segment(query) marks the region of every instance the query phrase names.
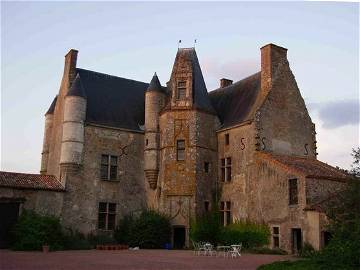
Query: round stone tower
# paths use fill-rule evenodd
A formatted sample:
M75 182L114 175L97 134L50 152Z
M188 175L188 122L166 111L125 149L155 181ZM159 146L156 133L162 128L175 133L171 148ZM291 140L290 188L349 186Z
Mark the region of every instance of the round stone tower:
M48 158L49 158L51 134L52 134L53 126L54 112L56 104L57 99L57 95L54 99L45 115L45 124L44 133L43 146L42 153L41 166L40 173L43 174L47 174Z
M166 93L164 88L162 87L156 74L155 73L150 83L148 88L145 93L145 137L144 164L144 169L147 180L151 189L156 189L157 185L158 176L159 170L159 144L160 140L159 136L159 111L164 107Z
M77 169L82 163L83 158L84 138L84 123L86 115L86 107L87 103L86 96L79 74L78 73L70 88L65 98L62 141L61 147L61 151L60 164L62 168Z

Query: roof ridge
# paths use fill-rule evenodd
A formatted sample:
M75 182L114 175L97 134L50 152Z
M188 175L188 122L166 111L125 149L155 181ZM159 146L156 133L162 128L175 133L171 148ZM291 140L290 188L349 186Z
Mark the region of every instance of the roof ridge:
M210 94L216 92L225 91L227 89L232 87L233 86L239 85L241 83L252 78L261 73L261 71L259 71L235 82L225 87L220 87L215 89L208 92Z
M48 176L56 178L56 176L47 174L35 173L26 173L20 172L4 171L0 171L0 174L3 173L17 174L30 175L37 175L44 176Z
M145 84L149 85L148 84L148 83L132 79L124 78L125 77L120 77L115 75L111 75L106 73L90 70L82 68L76 68L77 71L84 71L99 74L97 75L106 76L113 77L117 79L128 80L128 81L132 81Z

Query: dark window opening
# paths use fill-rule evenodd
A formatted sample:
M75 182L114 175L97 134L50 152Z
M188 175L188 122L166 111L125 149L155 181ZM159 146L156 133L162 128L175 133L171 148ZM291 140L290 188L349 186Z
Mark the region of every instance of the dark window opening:
M145 145L148 146L148 139L146 139Z
M204 162L204 172L207 173L209 172L209 162Z
M229 145L229 134L225 134L225 145Z
M117 178L117 163L118 159L117 156L106 155L102 155L101 160L101 164L100 175L102 180L116 180Z
M273 244L273 248L279 248L280 246L280 240L279 242L280 236L279 231L279 227L275 227L277 226L273 227L272 228L272 232Z
M177 159L178 161L182 161L185 160L185 140L177 140Z
M115 229L116 221L116 205L115 203L101 202L99 204L98 223L98 229L107 230L113 230Z
M292 238L292 252L297 255L302 248L302 232L300 228L293 228L292 230L291 228Z
M209 201L204 201L204 208L206 212L209 212L210 210L210 205Z
M227 225L231 224L231 202L229 201L221 201L220 204L220 221L223 226L227 226Z
M177 94L176 98L179 100L184 100L186 96L186 82L184 81L179 81L177 87Z
M298 192L297 179L289 179L289 203L290 205L294 205L298 204Z

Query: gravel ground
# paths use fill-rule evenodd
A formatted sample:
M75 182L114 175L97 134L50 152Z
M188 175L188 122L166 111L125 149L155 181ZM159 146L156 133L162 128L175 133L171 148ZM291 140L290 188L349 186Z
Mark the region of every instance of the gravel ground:
M276 255L243 254L238 258L231 258L200 256L195 256L192 251L180 250L142 250L132 251L128 250L110 251L86 250L88 251L62 251L46 253L38 252L17 252L6 250L0 250L0 269L3 270L58 270L62 269L71 270L131 270L135 269L140 270L189 270L193 269L200 270L219 270L224 269L229 270L234 269L255 270L258 266L276 261L291 259L292 256Z

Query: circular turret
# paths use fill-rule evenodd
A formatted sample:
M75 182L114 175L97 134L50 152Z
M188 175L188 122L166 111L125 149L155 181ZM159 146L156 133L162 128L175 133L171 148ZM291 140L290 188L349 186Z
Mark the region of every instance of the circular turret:
M63 166L68 166L77 167L82 164L84 143L84 125L86 114L86 107L87 103L85 91L82 84L79 74L78 73L75 79L65 98L62 141L61 152L60 164Z

